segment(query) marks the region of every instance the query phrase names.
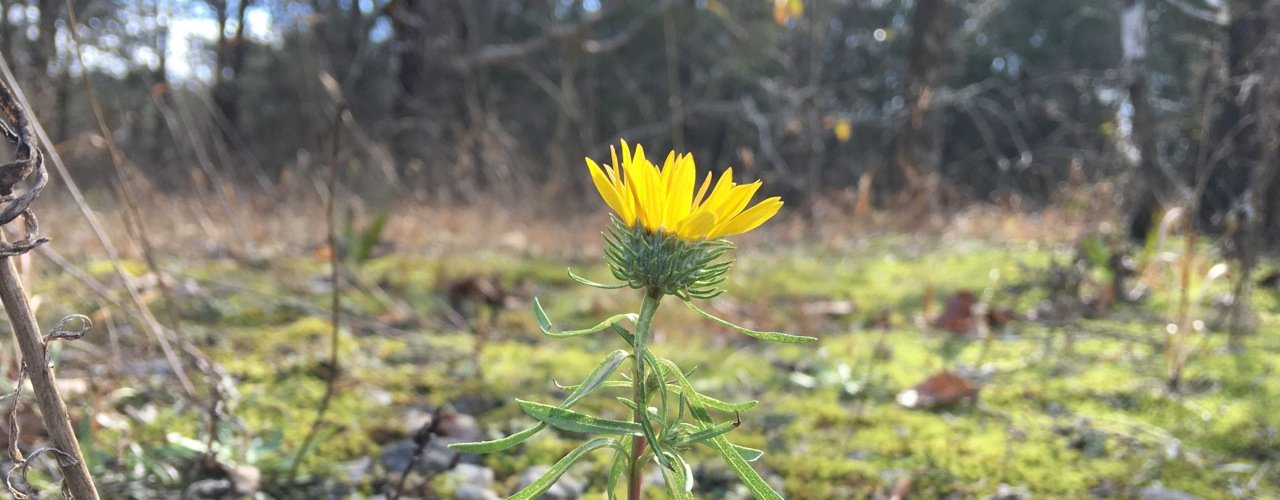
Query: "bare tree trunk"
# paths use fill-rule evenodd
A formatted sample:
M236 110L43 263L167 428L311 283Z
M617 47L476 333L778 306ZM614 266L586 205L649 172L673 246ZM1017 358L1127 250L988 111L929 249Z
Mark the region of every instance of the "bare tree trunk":
M1230 20L1227 26L1227 80L1225 90L1218 100L1218 113L1212 125L1207 143L1202 145L1204 162L1201 166L1208 173L1196 183L1203 183L1203 191L1199 194L1197 215L1200 224L1208 231L1220 234L1237 230L1243 206L1237 203L1252 184L1251 177L1254 165L1261 161L1262 152L1258 127L1260 105L1258 80L1265 47L1262 43L1267 32L1267 21L1263 12L1268 0L1239 0L1230 3Z
M56 53L56 47L55 43L57 28L56 23L61 14L63 0L38 0L39 14L37 21L37 37L35 41L35 45L30 52L37 90L33 105L37 108L34 113L52 113L54 104L52 68Z
M1142 241L1153 226L1156 213L1166 198L1176 193L1178 180L1170 177L1167 170L1162 168L1157 157L1155 118L1149 96L1149 83L1146 64L1148 42L1147 9L1145 0L1119 0L1121 10L1122 72L1132 110L1130 136L1120 144L1122 154L1129 158L1133 173L1129 178L1131 188L1126 190L1129 194L1124 201L1128 205L1125 210L1130 219L1130 235L1137 241Z
M70 94L72 82L69 66L64 66L58 73L54 89L54 104L55 114L54 135L51 139L56 143L70 137L70 119L73 115L70 106Z
M1239 221L1238 230L1228 233L1235 255L1241 265L1233 291L1234 299L1229 313L1227 325L1230 350L1237 352L1244 350L1244 337L1256 327L1257 318L1251 308L1252 276L1264 246L1268 243L1266 234L1274 234L1278 227L1275 216L1280 203L1275 200L1280 193L1280 177L1277 173L1277 163L1280 159L1280 85L1280 40L1280 32L1267 26L1280 26L1280 5L1270 2L1262 5L1255 4L1245 13L1258 16L1262 25L1252 27L1262 32L1258 44L1250 56L1255 62L1249 68L1256 72L1249 77L1257 79L1251 100L1254 105L1252 112L1256 120L1255 136L1249 145L1257 148L1257 157L1243 174L1248 176L1246 187L1232 208Z
M1257 246L1280 246L1280 3L1269 2L1263 13L1270 28L1262 45L1267 49L1262 56L1262 120L1259 125L1263 152L1260 162L1255 165L1253 186L1256 190L1251 198L1257 223L1252 237L1257 238Z
M936 203L936 177L943 147L941 124L937 110L931 108L931 104L942 84L944 68L951 57L950 42L953 31L954 7L949 0L918 0L911 12L911 45L906 76L903 86L905 112L899 124L894 144L893 162L896 167L884 181L890 189L904 187L910 197L924 196L926 202Z
M467 151L477 139L470 124L478 124L483 110L474 86L483 83L477 77L475 68L460 69L451 64L451 58L460 57L470 46L467 39L478 35L469 33L465 10L471 0L454 3L441 0L401 0L391 4L387 11L394 31L393 54L397 62L396 75L397 87L393 102L396 123L393 132L393 149L402 172L410 176L425 176L438 187L437 194L448 197L447 185L458 185L456 176L467 176L463 181L474 187L475 179L465 162L472 161ZM449 121L431 120L427 117L449 117Z
M426 23L427 0L401 0L393 3L388 11L394 30L394 52L398 63L397 74L397 85L393 108L395 115L394 149L403 174L407 170L416 170L411 164L418 158L425 156L422 145L418 124L426 109L426 82L423 76L428 65L425 54L428 34Z
M230 20L227 10L229 6L225 0L213 0L209 4L216 9L219 29L217 47L215 57L215 82L212 95L215 105L224 118L227 125L222 131L227 144L233 144L229 136L239 125L239 80L243 69L246 47L244 36L247 9L252 4L252 0L240 0L237 5L236 14L236 26L234 35L228 40L227 25Z
M168 24L161 24L157 26L152 39L152 49L156 52L158 60L156 68L153 72L150 91L154 105L149 108L144 126L146 131L142 136L146 142L144 146L149 159L156 164L165 164L165 158L164 137L166 137L163 111L158 104L163 102L169 91L169 83L167 77L167 48L169 37ZM154 14L157 19L165 18L161 8L161 0L156 0L153 4ZM177 179L166 179L165 181L172 182Z

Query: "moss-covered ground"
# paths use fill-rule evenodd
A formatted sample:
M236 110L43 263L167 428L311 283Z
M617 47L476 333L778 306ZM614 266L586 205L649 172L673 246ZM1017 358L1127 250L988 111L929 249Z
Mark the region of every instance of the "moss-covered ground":
M790 498L862 498L905 488L914 497L984 497L998 491L1023 491L1043 497L1126 496L1157 486L1207 498L1277 496L1280 485L1280 300L1265 289L1252 295L1257 326L1237 351L1229 350L1215 296L1229 289L1229 277L1198 288L1213 259L1207 250L1195 260L1189 317L1207 325L1185 336L1186 364L1176 391L1169 384L1168 323L1177 321L1178 274L1154 265L1135 282L1148 285L1144 299L1115 305L1089 319L1068 310L1064 319L1033 321L1024 314L1054 294L1045 285L1051 264L1072 261L1077 249L1024 242L943 241L885 236L848 243L743 247L725 295L705 305L741 325L819 336L818 344L774 346L710 324L669 298L659 313L652 349L690 369L698 389L723 400L760 400L730 435L732 441L766 450L756 468ZM345 284L336 391L318 438L289 483L290 469L326 387L330 339L328 262L303 251L251 262L213 257L164 263L181 336L225 371L219 419L212 423L199 398L185 398L147 331L68 274L49 269L33 288L43 298L42 319L92 310L101 327L82 347L69 344L53 353L65 380L86 379L89 389L70 396L94 470L110 497L144 497L181 490L196 479L226 475L234 466L261 472L260 491L280 498L311 492L359 496L385 492L399 477L380 468L383 446L412 436L407 416L446 404L473 413L482 432L497 436L531 423L513 402L516 397L554 404L564 394L554 383L573 383L587 374L606 352L623 346L619 338L603 335L559 340L540 337L528 301L536 295L558 326L584 326L639 306L637 291L588 289L567 279L566 268L603 282L608 274L596 258L544 256L498 249L427 256L398 251L351 268L358 280ZM949 295L969 289L993 308L1015 310L1019 318L986 331L986 341L929 327ZM553 463L583 438L548 430L512 450L481 459L496 472L498 493L511 493L517 475L532 465ZM899 406L894 396L944 368L971 375L981 386L976 400L938 410ZM449 285L470 277L493 277L513 295L510 306L492 310L453 296L461 314L449 315ZM699 497L726 497L737 491L732 473L710 453L696 454ZM592 498L603 491L609 453L601 453L573 469ZM611 394L599 393L579 408L619 418L626 412ZM452 488L445 477L409 477L409 492L445 494ZM163 323L172 321L158 286L141 289ZM117 280L108 261L83 266L108 286ZM1085 291L1105 289L1106 271L1085 268ZM212 440L219 465L202 465L198 458ZM209 393L208 378L188 367L200 395ZM148 274L142 261L123 266L135 277ZM853 307L812 307L832 300ZM373 465L349 472L367 456Z

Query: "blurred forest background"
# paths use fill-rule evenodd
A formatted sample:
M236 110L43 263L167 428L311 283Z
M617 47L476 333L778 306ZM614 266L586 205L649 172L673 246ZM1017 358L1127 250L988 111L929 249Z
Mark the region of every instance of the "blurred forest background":
M508 456L458 456L439 443L498 437L527 423L512 398L549 399L562 392L548 380L577 381L610 345L540 339L527 302L536 294L558 320L589 325L634 303L577 289L562 273L567 266L598 277L603 208L582 158L604 159L619 139L643 144L653 158L668 150L692 151L700 167L764 181L761 194L787 200L781 218L745 240L728 294L707 306L733 321L821 337L817 348L766 348L677 313L656 328L684 363L723 367L699 372L722 397L766 401L734 434L767 453L756 465L773 485L793 498L1069 497L1256 498L1280 492L1280 399L1276 250L1280 234L1280 1L1242 0L0 0L0 51L59 157L48 191L33 206L52 242L37 250L32 285L43 325L71 312L88 314L97 326L89 338L51 351L92 472L108 498L330 497L375 495L488 499L511 491L573 447L566 436L548 431ZM695 472L700 497L739 498L732 473L701 464ZM585 461L559 499L602 493L603 465ZM29 407L18 439L25 447L42 441ZM54 492L55 468L33 472L32 487ZM5 351L0 370L11 381L17 369Z
M651 1L125 1L75 1L85 64L101 96L110 134L143 175L161 189L205 189L214 178L270 193L284 176L314 177L339 99L350 108L351 168L370 185L448 203L484 198L582 200L589 191L580 158L604 155L617 138L693 152L703 166L734 165L794 203L822 195L870 196L875 207L907 202L938 208L973 201L1044 206L1065 185L1115 181L1117 199L1141 226L1159 206L1194 205L1209 229L1260 224L1271 241L1280 236L1280 180L1275 174L1277 97L1276 9L1267 1L1152 0L794 1L744 0ZM106 153L87 103L63 0L4 1L0 43L61 150L78 153L72 165L87 178L105 175Z

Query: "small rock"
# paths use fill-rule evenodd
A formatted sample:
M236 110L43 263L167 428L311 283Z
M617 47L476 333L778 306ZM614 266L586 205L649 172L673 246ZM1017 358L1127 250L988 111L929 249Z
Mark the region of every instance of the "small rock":
M491 490L473 485L468 484L464 484L457 487L455 491L455 500L499 500L502 498Z
M424 427L429 426L432 420L433 414L430 409L423 407L412 407L406 410L402 419L403 425L403 430L405 434L411 436L415 434Z
M371 406L390 406L393 402L393 397L391 393L385 390L378 388L366 388L364 391L364 396Z
M449 472L449 478L456 484L455 496L456 500L491 500L499 498L491 489L494 481L494 473L492 469L483 466L471 464L459 464Z
M1136 498L1140 500L1197 500L1200 498L1185 492L1164 487L1157 482L1144 488L1137 493Z
M1028 500L1032 498L1031 494L1025 486L1013 486L1003 483L999 483L997 490L990 498L992 500Z
M407 439L390 443L382 447L381 461L383 466L388 472L397 473L401 473L408 469L413 459L416 448L416 444L412 441Z
M437 427L436 432L438 436L457 439L463 441L475 441L484 439L483 433L480 430L475 418L470 415L447 410L440 414L441 421Z
M494 480L494 473L492 469L483 466L471 464L458 464L455 468L450 471L448 475L451 480L460 485L473 485L487 488L491 486Z
M245 465L234 465L225 468L226 472L233 483L236 493L243 495L249 495L258 491L261 481L261 471L256 467Z
M460 456L458 452L452 450L447 447L448 442L442 440L434 439L429 442L419 463L417 468L420 472L429 473L441 472L452 468L460 462Z
M236 496L235 488L231 480L225 479L207 479L193 482L184 492L182 498L186 500L210 499L233 498Z
M541 496L541 500L575 500L581 497L585 490L585 483L567 474L560 477L558 481ZM528 486L548 472L551 467L544 465L529 467L519 475L518 491Z
M446 440L432 439L423 452L423 456L419 457L416 470L423 473L434 473L452 469L459 460L459 454L448 448ZM381 460L384 469L392 473L402 473L412 463L417 446L412 440L404 439L383 446Z
M338 468L348 484L359 484L369 477L372 469L373 462L371 457L364 456L357 459L345 462L339 463Z

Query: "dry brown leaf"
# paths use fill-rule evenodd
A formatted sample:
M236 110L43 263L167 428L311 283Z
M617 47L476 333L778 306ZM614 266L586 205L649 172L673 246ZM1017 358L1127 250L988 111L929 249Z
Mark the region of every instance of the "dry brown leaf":
M946 370L935 373L914 387L898 394L895 401L907 408L923 408L927 409L949 407L966 400L975 400L979 389L964 378Z

